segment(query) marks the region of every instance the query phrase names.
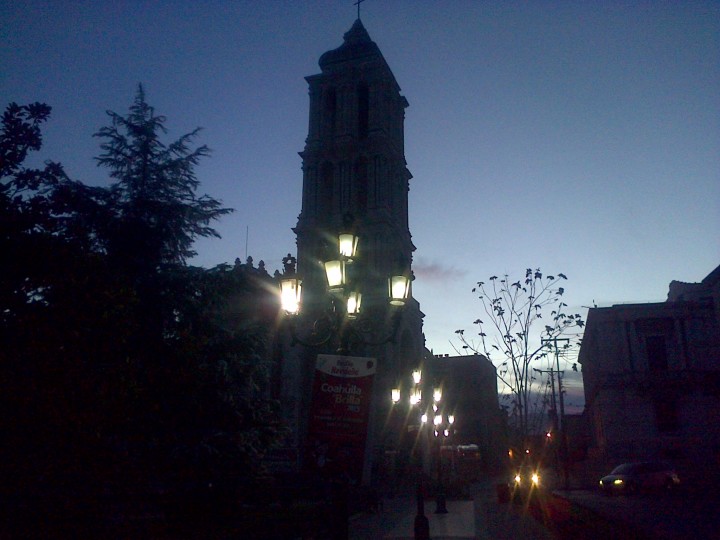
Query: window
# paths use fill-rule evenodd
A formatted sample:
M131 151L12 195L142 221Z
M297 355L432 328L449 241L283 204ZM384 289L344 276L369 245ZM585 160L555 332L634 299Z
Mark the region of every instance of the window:
M679 425L677 405L676 401L667 399L657 399L654 403L657 429L661 433L671 432L679 429Z
M368 166L366 158L361 158L356 162L355 169L355 176L353 186L354 190L354 206L353 211L359 216L365 215L368 203Z
M324 104L324 122L327 134L333 137L335 131L337 104L337 98L336 91L333 87L326 90Z
M333 166L330 162L325 162L322 167L318 196L318 210L321 212L331 212L332 210L333 193L334 185L334 171Z
M666 317L658 317L656 318L640 319L636 321L636 331L640 344L644 346L645 357L647 369L651 372L661 372L668 371L670 358L668 353L674 350L674 323L673 319Z
M667 371L668 367L668 362L665 338L663 335L654 335L645 337L646 345L646 350L648 363L648 367L651 372L663 371Z
M369 90L367 84L360 84L357 91L358 95L358 135L359 139L367 139L369 123Z

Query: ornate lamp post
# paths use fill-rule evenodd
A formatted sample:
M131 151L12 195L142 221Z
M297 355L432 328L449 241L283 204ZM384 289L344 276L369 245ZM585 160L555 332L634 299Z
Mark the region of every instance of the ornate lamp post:
M436 499L436 508L435 513L440 514L448 512L446 505L446 496L443 483L442 450L443 442L451 436L455 419L454 415L445 415L437 411L437 405L442 397L442 393L440 389L436 389L434 396L435 402L433 406L436 413L433 420L434 429L433 433L437 444L437 471L438 489Z
M422 483L422 474L418 474L416 494L417 507L417 511L414 522L414 536L415 540L429 540L429 522L424 510L424 491ZM419 411L415 411L414 409L421 406L422 398L422 373L420 369L415 369L412 373L412 380L413 382L408 391L408 399L409 413L406 418L415 418ZM402 390L399 386L391 390L391 398L394 407L401 403L402 396ZM422 413L418 427L418 435L421 436L423 431L422 429L427 423L427 413Z
M423 427L429 426L429 419L432 419L432 433L434 437L437 458L436 469L438 488L436 499L436 514L447 513L446 498L443 482L442 453L443 443L451 437L455 420L455 415L442 413L443 395L442 387L434 387L432 391L431 407L427 407L420 417L421 433ZM423 399L420 370L415 370L413 374L413 386L409 389L408 402L411 408L420 404ZM391 395L394 404L400 403L402 398L401 388L393 388ZM413 417L412 411L407 418ZM421 506L419 502L418 517Z
M372 339L378 331L377 320L370 317L363 317L361 285L352 271L357 257L359 237L351 233L344 232L337 235L337 251L334 258L323 262L329 301L324 310L314 321L309 335L303 338L299 337L294 324L295 317L290 317L293 342L312 347L321 347L337 337L339 354L348 354L354 342L366 345L380 345L393 341L399 327L400 319L400 310L409 296L410 278L406 273L388 276L388 286L387 299L393 311L390 326L390 332L384 337ZM302 279L296 273L295 267L296 259L290 255L283 259L284 270L280 278L280 296L282 309L290 316L299 315L302 309Z
M283 260L284 269L279 281L281 307L284 311L292 337L292 345L299 344L311 348L337 345L336 353L347 357L355 345L368 346L378 346L393 341L400 325L402 309L409 295L409 273L389 276L387 298L391 312L389 321L377 317L377 311L366 316L362 305L363 295L362 286L365 281L355 267L357 263L359 238L354 233L342 232L336 236L336 249L330 258L322 263L326 279L325 294L312 299L312 306L303 314L303 281L296 271L296 259L289 254ZM346 508L341 511L338 520L347 531ZM302 338L296 328L296 322L300 315L305 331ZM377 290L366 290L368 298L377 297ZM343 482L342 489L347 489Z

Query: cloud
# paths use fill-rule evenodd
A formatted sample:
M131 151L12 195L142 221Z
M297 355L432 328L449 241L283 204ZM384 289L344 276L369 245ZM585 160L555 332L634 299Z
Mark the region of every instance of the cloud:
M451 279L457 279L465 277L467 275L467 271L458 269L453 266L446 266L441 263L433 262L427 262L421 259L413 264L413 271L416 277L420 278L427 281L441 281Z

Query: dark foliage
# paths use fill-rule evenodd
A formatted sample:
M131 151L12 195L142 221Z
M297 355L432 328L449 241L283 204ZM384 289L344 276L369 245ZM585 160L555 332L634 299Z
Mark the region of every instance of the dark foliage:
M221 207L218 201L206 195L198 197L195 192L199 186L194 170L200 159L210 153L205 145L191 150L190 145L198 133L197 129L168 145L163 144L159 135L166 133L165 117L156 115L153 108L146 103L141 85L128 115L123 117L109 110L111 125L101 129L94 135L102 140L101 147L103 152L97 159L98 165L108 168L111 176L116 182L111 189L111 201L115 211L120 219L113 223L114 227L107 231L108 249L119 261L131 261L142 268L151 268L157 264L183 262L195 254L191 246L196 237L219 236L209 223L232 210Z
M248 265L222 266L209 270L185 265L197 236L218 236L209 223L230 211L208 196L196 197L198 182L192 169L208 149L188 147L196 131L167 146L160 141L164 120L147 105L141 87L127 118L110 112L111 125L98 131L103 143L99 164L108 167L115 182L107 188L88 186L68 179L60 165L48 162L42 170L23 167L29 152L41 149L40 125L48 119L51 107L41 104L7 106L0 135L0 245L4 261L0 268L0 398L3 404L2 491L13 503L3 508L20 523L89 523L90 515L104 523L133 512L133 500L157 496L156 508L181 508L183 503L207 496L207 486L214 486L227 499L243 486L250 486L259 474L260 459L281 433L275 404L268 397L268 339L278 310L267 273Z

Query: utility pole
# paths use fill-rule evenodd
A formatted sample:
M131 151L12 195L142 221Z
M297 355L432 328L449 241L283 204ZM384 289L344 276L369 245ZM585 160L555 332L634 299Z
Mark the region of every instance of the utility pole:
M544 370L533 368L533 372L534 371L541 374L545 374L549 373L550 375L552 393L551 394L551 409L553 414L552 421L553 432L557 433L559 428L558 419L558 413L556 397L555 388L555 379L554 375L555 371L551 366L549 370Z
M550 374L550 379L552 392L551 393L551 415L552 425L551 432L557 443L551 440L551 444L553 452L554 464L555 469L559 476L559 472L561 461L561 450L558 445L559 445L561 440L560 438L557 403L555 389L555 371L551 365L549 370L544 370L533 368L534 371L541 374Z
M559 364L559 353L558 342L568 343L570 338L562 338L554 337L547 339L542 339L542 344L551 343L555 351L556 370L558 374L558 390L560 410L559 415L559 432L561 440L561 458L563 465L564 488L567 490L569 487L569 470L566 425L565 426L564 398L562 384L562 375Z

